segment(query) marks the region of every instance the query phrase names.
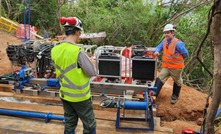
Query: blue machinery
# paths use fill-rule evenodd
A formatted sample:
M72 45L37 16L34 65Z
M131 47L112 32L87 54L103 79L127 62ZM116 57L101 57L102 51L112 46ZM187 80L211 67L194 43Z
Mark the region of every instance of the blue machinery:
M147 92L144 92L144 102L132 101L125 101L121 104L120 98L118 99L117 108L116 129L122 129L139 130L146 130L153 131L154 129L154 124L153 111L152 106L153 102L151 97L149 97ZM120 111L122 104L123 106L123 110L145 110L145 117L143 118L135 118L121 117L120 114L121 113ZM149 121L149 127L145 128L137 128L125 127L120 125L120 122L124 120L131 121L144 121L148 123Z
M119 129L136 130L140 130L153 131L154 129L154 124L153 105L153 101L151 96L149 96L147 91L145 92L143 92L144 97L144 101L138 101L134 99L126 100L124 96L122 101L122 97L118 97L117 100L118 98L117 102L115 102L115 98L106 98L100 102L100 106L104 108L117 108L116 123L116 128ZM143 110L144 112L144 117L140 118L135 118L130 115L131 116L128 116L124 113L126 113L126 110L139 110L139 111ZM124 121L127 123L129 122L127 121L134 122L142 122L142 127L129 127L125 126ZM148 88L148 90L155 90L154 86L153 88ZM123 112L123 116L121 116L122 112L121 113L121 108ZM140 117L140 114L139 115Z
M148 95L147 91L151 90L155 90L155 87L149 88L146 86L137 85L131 86L133 85L118 84L114 84L114 86L118 88L114 89L113 90L113 86L111 83L107 84L107 83L103 85L94 83L93 84L93 81L91 86L93 92L93 88L99 89L99 92L104 92L109 93L106 91L111 91L111 90L101 90L99 86L110 88L114 91L118 91L119 92L123 91L123 89L133 89L135 92L139 90L138 89L143 91L144 99L144 101L130 101L119 97L117 103L115 103L114 107L117 108L116 123L116 128L119 129L140 130L153 131L154 129L154 125L153 110L152 108L153 104L152 97ZM51 113L43 114L45 113L30 112L24 111L12 110L0 109L0 114L17 116L26 117L38 118L45 119L45 122L48 122L52 119L65 121L63 116L58 116L54 115ZM33 74L33 69L31 68L27 68L26 66L22 66L22 67L19 71L14 74L15 82L15 87L14 85L15 90L20 90L22 91L25 85L30 83L31 80L35 79L32 74ZM121 111L123 110L124 114L126 110L137 110L142 111L142 109L145 113L145 117L141 118L126 117L125 113L121 118ZM123 121L129 121L133 122L137 121L146 123L145 127L140 128L123 126ZM59 87L59 83L57 79L47 79L46 81L46 85L41 88L41 91L49 87Z
M33 69L31 68L25 68L27 67L23 65L19 71L13 74L15 79L15 83L14 86L15 84L14 88L17 89L23 89L24 87L24 85L28 84L30 79L33 78L32 72L33 74Z
M111 106L118 108L117 109L116 124L116 128L119 129L141 130L153 131L154 129L153 108L152 110L153 102L152 97L148 95L147 89L148 90L154 90L157 88L155 87L151 87L147 88L146 86L130 86L134 89L139 89L143 88L144 101L143 102L139 101L129 101L124 98L122 102L121 96L118 98L118 102ZM22 111L14 110L10 110L0 109L0 114L10 115L17 116L27 117L40 118L45 119L45 122L49 122L51 119L60 120L64 120L64 116L58 116L54 115L51 113L46 114L33 112ZM32 70L23 66L18 72L14 74L15 79L19 80L15 83L14 89L23 90L23 86L26 84L29 84L29 80L34 79L31 74L32 74ZM145 117L143 118L133 118L131 117L129 118L124 115L123 117L119 116L121 115L121 109L123 109L124 114L126 110L144 110L145 112ZM123 122L124 121L130 121L135 122L133 121L145 122L147 123L146 128L142 127L144 128L126 127L122 126L121 122ZM42 92L45 88L52 87L56 87L60 86L58 80L54 79L47 79L46 83L48 84L40 90L42 90ZM129 88L128 86L117 84L114 86L118 87L118 90ZM113 86L107 84L106 87L111 87ZM104 86L103 84L102 87Z
M16 116L23 117L27 117L36 118L45 119L46 124L47 123L51 120L54 119L54 120L58 120L65 121L65 120L64 116L56 115L51 114L53 113L47 113L31 112L26 111L14 110L4 109L0 109L0 114L7 115Z
M16 72L13 74L15 81L14 85L14 89L18 89L23 90L24 86L25 85L30 84L30 80L34 78L33 73L33 68L29 67L27 67L24 65L23 65L20 70ZM45 90L47 88L54 87L59 88L60 86L60 85L58 80L54 78L50 78L46 80L46 85L44 85L41 89L41 91Z

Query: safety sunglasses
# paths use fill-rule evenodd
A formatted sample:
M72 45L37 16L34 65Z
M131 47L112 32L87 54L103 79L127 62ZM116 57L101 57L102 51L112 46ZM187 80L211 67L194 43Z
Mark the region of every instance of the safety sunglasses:
M71 17L65 18L67 17L61 17L60 20L60 24L62 25L66 24L66 22L70 25L76 25L77 23L77 19L75 17Z

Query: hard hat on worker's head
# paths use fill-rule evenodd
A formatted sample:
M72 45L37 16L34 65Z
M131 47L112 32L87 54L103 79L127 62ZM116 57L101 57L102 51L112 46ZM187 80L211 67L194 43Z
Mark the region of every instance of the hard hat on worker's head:
M175 31L176 30L174 25L172 24L168 24L164 27L163 32L168 31L172 31L170 30Z
M67 17L61 17L60 20L61 25L63 25L67 30L72 28L75 27L81 30L83 30L83 25L81 21L76 17L71 17L65 18Z

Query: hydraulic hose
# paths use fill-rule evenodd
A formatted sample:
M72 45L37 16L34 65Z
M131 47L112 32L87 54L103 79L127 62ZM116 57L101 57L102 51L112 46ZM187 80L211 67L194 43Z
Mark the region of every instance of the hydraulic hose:
M115 103L114 98L106 98L100 101L100 107L105 108L112 108L116 107L116 101Z

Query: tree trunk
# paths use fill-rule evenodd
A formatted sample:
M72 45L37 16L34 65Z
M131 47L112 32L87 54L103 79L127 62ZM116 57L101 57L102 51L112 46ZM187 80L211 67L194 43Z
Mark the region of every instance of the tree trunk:
M212 20L211 28L212 40L214 47L214 74L213 93L212 98L213 100L209 108L209 111L206 120L206 134L214 134L214 121L217 109L218 109L221 99L221 52L220 54L221 46L221 40L220 42L221 36L221 30L220 32L221 26L221 13L220 15L221 8L221 4L220 0L215 0L214 7L215 8Z
M65 1L61 0L57 0L57 17L58 21L61 17L61 15L60 10L62 5L65 4ZM59 34L62 34L62 28L60 24L59 27Z
M7 7L7 13L8 11L7 15L9 15L6 17L10 18L11 16L12 8L10 2L10 0L5 0Z

